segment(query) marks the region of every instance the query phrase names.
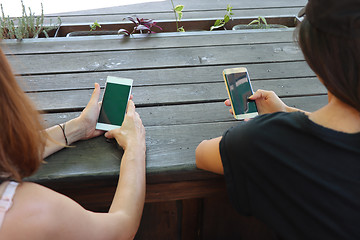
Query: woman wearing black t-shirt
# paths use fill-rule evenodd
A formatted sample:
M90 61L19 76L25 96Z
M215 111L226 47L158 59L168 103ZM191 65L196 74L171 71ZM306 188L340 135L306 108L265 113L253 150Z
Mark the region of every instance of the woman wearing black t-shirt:
M308 64L328 90L328 104L315 112L308 113L287 106L271 91L259 90L249 98L256 101L260 115L252 120L230 129L221 137L201 142L196 151L196 163L199 168L224 175L231 201L237 210L242 214L255 216L267 223L283 239L360 239L360 78L360 0L310 0L306 8L306 17L298 29L298 41Z

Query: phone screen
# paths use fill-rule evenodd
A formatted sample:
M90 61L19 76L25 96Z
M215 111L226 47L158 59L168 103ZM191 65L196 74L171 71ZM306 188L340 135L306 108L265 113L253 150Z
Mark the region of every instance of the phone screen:
M101 123L114 125L121 126L124 119L130 92L132 86L107 82L105 91L99 116L98 122Z
M241 71L237 72L231 71L231 73L226 73L226 69L224 72L229 93L231 100L234 113L234 116L245 115L249 116L253 116L252 113L257 113L257 109L255 101L250 100L248 99L253 93L249 77L247 71Z

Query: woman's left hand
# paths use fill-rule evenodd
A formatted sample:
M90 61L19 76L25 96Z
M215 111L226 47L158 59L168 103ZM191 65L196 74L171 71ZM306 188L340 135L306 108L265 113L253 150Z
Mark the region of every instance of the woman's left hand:
M101 106L101 102L99 102L100 91L100 87L98 83L95 83L95 88L89 101L87 105L78 118L79 122L79 127L83 127L84 137L81 139L89 139L100 135L104 133L104 132L100 130L96 130L95 128L98 118Z

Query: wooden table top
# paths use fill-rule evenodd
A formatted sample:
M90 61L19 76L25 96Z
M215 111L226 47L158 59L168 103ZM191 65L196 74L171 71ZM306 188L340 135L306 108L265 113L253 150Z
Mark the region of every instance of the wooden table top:
M194 32L182 33L164 33L149 35L138 35L128 38L116 36L81 37L50 39L24 40L23 42L3 41L1 45L14 69L23 88L35 103L39 110L44 111L43 117L47 126L64 122L78 115L88 102L95 82L99 83L103 89L107 75L134 79L133 95L136 106L146 128L147 160L148 181L184 181L207 178L211 175L196 169L195 162L195 148L202 140L220 136L225 130L240 122L233 119L223 101L228 98L222 76L222 69L242 66L248 68L254 90L261 88L275 91L288 105L311 111L318 109L327 102L326 91L304 60L301 51L293 41L293 28L287 30ZM31 180L42 182L55 181L76 178L117 176L122 151L113 141L107 142L104 136L93 139L77 142L74 148L67 148L47 158L47 162ZM155 176L166 176L160 179Z

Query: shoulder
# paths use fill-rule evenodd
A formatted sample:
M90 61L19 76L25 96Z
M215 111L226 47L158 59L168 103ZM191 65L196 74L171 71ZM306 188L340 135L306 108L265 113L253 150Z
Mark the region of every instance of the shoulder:
M278 113L267 114L261 115L251 120L239 124L225 132L224 136L230 135L236 137L242 137L246 136L246 137L262 135L268 133L268 134L281 131L282 130L287 130L291 129L296 130L294 131L303 129L304 123L306 123L307 116L303 113L299 112L288 113L284 112L276 112Z
M50 189L34 183L24 182L17 187L13 200L13 204L6 214L0 230L0 238L4 237L6 239L21 239L24 235L29 239L46 239L49 235L53 239L57 236L62 236L59 232L64 230L67 226L66 221L72 220L71 217L75 219L78 218L82 214L85 216L88 212L75 202L69 198ZM62 229L58 227L62 225ZM72 211L74 215L72 217Z
M25 235L29 239L101 239L118 239L127 235L126 228L118 223L124 223L124 219L129 219L122 212L110 214L102 213L95 213L87 210L71 199L50 189L34 183L29 183L25 182L20 184L14 196L13 205L6 214L3 225L0 229L0 239L23 239Z
M278 113L265 114L248 121L240 123L226 131L223 135L223 137L220 143L220 151L222 158L226 158L227 153L228 154L237 156L240 151L243 157L246 154L251 154L255 151L262 150L278 146L286 146L288 140L294 139L297 135L301 134L306 130L305 126L307 117L305 114L298 112L293 113L277 112Z
M39 234L44 234L48 228L47 226L51 221L54 205L59 202L58 195L61 195L37 184L24 182L17 187L13 200L13 204L5 215L4 221L1 227L0 236L7 236L12 239L16 239L19 234L28 236L29 239L34 238L42 239Z

